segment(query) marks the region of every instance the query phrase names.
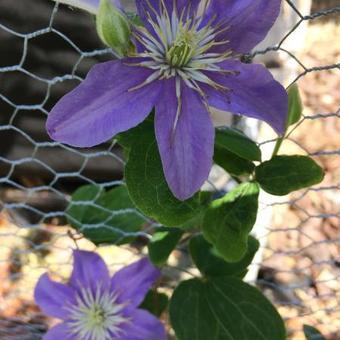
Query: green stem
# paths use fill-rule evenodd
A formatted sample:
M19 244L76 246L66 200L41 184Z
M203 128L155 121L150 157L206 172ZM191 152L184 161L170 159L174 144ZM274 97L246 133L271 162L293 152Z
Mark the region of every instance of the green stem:
M283 142L285 138L286 137L280 137L277 141L275 145L275 147L272 154L272 158L277 155Z

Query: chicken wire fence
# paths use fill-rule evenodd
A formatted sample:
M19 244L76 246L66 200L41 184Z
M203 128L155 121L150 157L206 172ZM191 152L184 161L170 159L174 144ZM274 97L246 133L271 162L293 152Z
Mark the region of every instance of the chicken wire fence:
M40 314L32 299L32 292L38 277L46 270L64 278L70 271L71 249L77 246L87 249L95 249L94 245L87 241L67 225L65 210L75 189L85 184L97 184L106 189L123 183L122 174L124 160L121 151L114 141L88 150L76 149L50 141L43 126L50 109L57 100L82 80L92 64L113 58L112 50L103 47L97 37L91 16L47 0L20 0L14 5L11 0L2 0L0 4L0 207L0 339L40 339L46 330L49 320ZM339 132L340 128L339 89L339 41L329 31L328 21L336 22L340 9L336 1L314 1L313 6L320 6L310 14L310 1L286 1L279 20L267 40L251 55L244 56L244 60L264 62L285 86L296 81L302 90L303 100L306 106L302 120L289 135L282 151L286 153L296 152L310 155L322 164L326 171L325 181L320 185L280 199L266 195L262 196L261 210L255 231L262 244L261 252L252 265L254 275L248 279L261 288L279 309L287 323L289 339L303 339L301 331L303 323L317 326L330 339L339 339L340 317L337 300L339 284L340 264L338 256L340 207L340 155ZM141 245L158 225L145 218L144 230L128 235L139 236L133 247L103 246L98 250L113 269L131 261L140 253ZM171 267L165 269L168 280L164 282L164 291L169 293L179 276L194 274L187 255L179 248L170 259ZM275 139L264 127L260 128L256 125L255 134L264 151L273 147ZM224 190L233 184L226 175L215 169L211 177L211 187ZM308 39L312 39L312 51L301 52L301 46ZM247 122L242 125L254 134L253 122ZM314 40L316 33L320 35L315 52ZM110 217L127 211L110 211ZM141 215L138 211L131 209L128 213ZM334 23L335 32L340 32Z

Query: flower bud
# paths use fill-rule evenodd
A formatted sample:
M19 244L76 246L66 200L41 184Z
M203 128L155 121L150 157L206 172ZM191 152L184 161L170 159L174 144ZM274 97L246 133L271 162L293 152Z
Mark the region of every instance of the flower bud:
M115 6L114 6L110 0L100 0L100 3L96 19L96 23L98 35L105 44L113 48L113 49L121 58L127 53L130 43L130 36L131 32L129 20L123 12Z

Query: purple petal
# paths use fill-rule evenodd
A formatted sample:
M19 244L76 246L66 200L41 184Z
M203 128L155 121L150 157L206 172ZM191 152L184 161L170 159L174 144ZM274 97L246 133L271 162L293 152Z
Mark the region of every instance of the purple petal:
M44 313L50 316L55 317L61 319L65 319L67 315L65 308L65 304L74 302L75 292L73 288L57 282L51 280L47 274L43 274L40 278L35 288L34 294L34 298L36 302Z
M151 287L160 276L160 270L155 267L151 263L148 258L144 258L127 266L123 268L116 273L111 280L111 289L118 293L119 303L129 301L129 308L138 307L143 300L146 294Z
M212 87L204 86L205 91L210 105L218 109L244 115L253 118L265 121L271 126L280 134L284 133L288 110L288 101L287 94L283 86L275 80L269 71L263 66L259 64L246 64L236 61L228 61L223 63L222 67L227 70L231 70L241 72L237 75L223 75L215 73L208 75L218 83L232 90L227 96L220 91L215 91Z
M161 12L162 7L160 7L162 2L159 0L136 0L137 11L144 24L148 29L152 31L151 25L149 23L148 18L150 15L153 20L157 19L156 18L156 13L160 14ZM192 1L184 0L176 0L178 1L170 0L163 0L166 7L167 11L170 15L170 18L173 11L173 6L176 2L176 10L179 17L183 13L189 17L192 17L195 13L200 3L200 0L190 0Z
M276 20L279 14L281 5L281 0L227 0L211 0L210 5L207 10L205 21L207 22L211 17L216 16L216 22L223 22L224 26L230 27L218 36L218 40L228 40L229 42L225 45L221 45L215 49L223 51L227 48L240 53L245 53L249 52L260 42L264 39Z
M64 322L53 327L44 335L43 340L77 340L75 336L70 335L69 331L66 324Z
M95 65L81 84L61 99L50 112L47 122L47 129L51 138L57 141L78 147L90 147L106 141L118 133L129 129L141 123L149 114L161 89L160 82L154 82L135 90L130 90L141 84L152 74L152 70L139 67L129 66L125 64L131 60L112 61ZM140 63L140 58L135 61Z
M166 340L167 338L165 331L164 325L154 316L148 312L140 309L136 309L128 316L131 317L131 322L127 324L121 326L122 334L119 338L121 340Z
M188 15L196 13L201 1L202 0L189 0L191 1L185 0L179 0L175 1L177 8L178 15L181 16L182 12L188 13ZM175 2L172 0L167 0L168 3L172 5Z
M91 13L96 14L99 6L100 0L53 0L68 5L81 9L85 10ZM112 0L113 5L114 5L118 8L123 9L119 0Z
M74 262L73 269L70 279L69 284L77 289L80 287L90 287L94 292L98 286L105 288L109 287L110 278L108 270L106 265L102 259L99 255L93 252L77 250L74 250L73 254L74 258Z
M173 79L165 82L164 89L164 97L156 105L155 126L156 136L166 179L171 190L178 199L183 200L191 197L202 185L207 178L209 174L212 164L214 137L214 128L208 112L199 95L194 91L182 84L181 95L181 110L176 124L177 102L175 86L175 80Z

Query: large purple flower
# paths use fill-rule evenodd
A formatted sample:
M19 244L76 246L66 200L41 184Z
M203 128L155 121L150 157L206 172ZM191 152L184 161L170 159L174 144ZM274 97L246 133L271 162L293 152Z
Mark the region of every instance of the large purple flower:
M96 253L76 250L74 254L74 267L69 282L65 285L51 280L47 274L42 275L37 284L35 291L35 301L46 314L63 320L63 322L51 328L45 336L43 340L109 340L113 339L128 340L166 340L165 328L160 321L148 312L138 308L145 295L160 274L159 270L152 265L146 257L120 270L111 279L104 261Z
M108 140L118 133L129 129L141 123L155 107L155 131L165 176L170 188L176 197L182 200L189 198L199 189L208 176L212 164L214 137L214 130L210 113L211 107L262 120L271 125L279 134L283 133L287 114L287 95L284 89L263 66L240 63L239 58L242 53L248 52L265 37L279 13L281 0L210 0L207 8L204 4L208 1L192 0L136 0L137 10L145 26L133 28L136 53L124 59L95 65L88 74L84 82L60 100L50 113L47 123L48 132L53 139L77 147L90 147Z

